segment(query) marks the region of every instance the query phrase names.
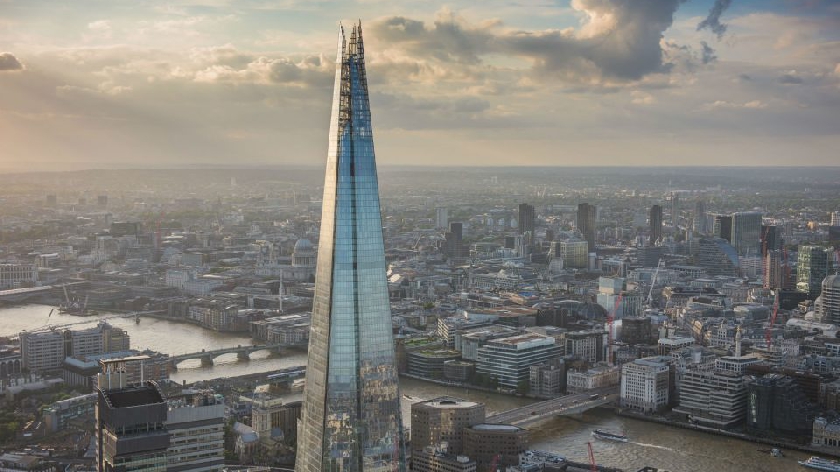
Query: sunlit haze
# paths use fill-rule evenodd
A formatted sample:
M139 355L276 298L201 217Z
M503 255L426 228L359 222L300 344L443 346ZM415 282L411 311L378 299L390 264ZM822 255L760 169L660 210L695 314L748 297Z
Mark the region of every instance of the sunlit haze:
M446 2L359 0L345 1L259 0L108 1L0 0L0 171L182 167L322 166L325 160L338 24L361 20L364 27L377 158L382 166L404 165L513 166L660 166L664 165L837 166L840 146L840 2L812 0L649 0L499 0Z

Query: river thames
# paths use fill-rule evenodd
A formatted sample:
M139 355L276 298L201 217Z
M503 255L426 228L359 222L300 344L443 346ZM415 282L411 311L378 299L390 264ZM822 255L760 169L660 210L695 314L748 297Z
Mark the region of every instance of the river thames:
M557 418L547 422L532 430L532 448L554 452L579 462L588 462L587 443L592 442L597 463L632 471L647 465L675 472L705 472L720 471L755 472L781 472L802 469L795 461L807 458L807 454L786 451L786 458L773 458L759 450L767 447L749 442L620 417L607 410L594 410L580 416ZM105 317L113 325L124 329L130 334L132 349L150 349L173 355L250 344L250 337L218 333L195 325L143 317L138 325L133 318L112 318L112 313L83 318L57 313L48 318L51 307L42 305L27 305L0 309L0 336L15 336L21 331L46 327L48 322L53 325L76 323L73 327L91 326ZM264 352L255 353L249 362L238 362L235 354L220 356L213 367L201 367L198 360L184 361L170 377L176 382L187 382L271 371L306 364L306 353L292 351L280 357L270 357ZM403 415L406 427L410 427L410 405L414 401L449 395L485 403L488 415L526 404L532 400L503 395L449 387L403 378L400 382L401 392L409 397L403 399ZM616 443L593 440L590 432L596 428L624 431L631 440L627 443ZM301 398L297 394L288 400Z

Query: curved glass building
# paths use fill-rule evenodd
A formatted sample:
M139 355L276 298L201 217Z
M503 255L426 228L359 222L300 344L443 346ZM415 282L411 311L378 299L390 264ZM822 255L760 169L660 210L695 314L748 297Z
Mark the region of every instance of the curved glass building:
M348 39L340 28L326 171L305 393L298 438L296 472L404 471L405 467L397 373L395 363L377 178L365 66L361 25L353 27Z

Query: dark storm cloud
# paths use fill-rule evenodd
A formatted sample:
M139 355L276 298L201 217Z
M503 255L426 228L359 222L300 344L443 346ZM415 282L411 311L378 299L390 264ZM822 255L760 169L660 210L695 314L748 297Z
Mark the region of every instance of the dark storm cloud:
M717 57L715 54L715 50L708 45L704 40L700 42L702 48L701 55L701 60L703 64L708 64L716 61Z
M787 85L798 85L803 83L802 78L788 74L786 74L776 79L780 84Z
M663 62L663 53L660 43L664 31L672 25L674 15L682 0L582 0L578 5L592 17L611 18L609 25L580 34L554 30L542 31L502 31L498 22L473 26L450 15L438 19L431 25L404 17L397 16L378 21L372 25L374 35L390 44L397 44L411 55L445 61L480 63L482 56L497 54L530 59L536 72L543 74L561 73L585 76L592 75L593 69L606 77L635 80L655 72L667 72L669 65Z
M697 26L697 31L708 28L717 36L719 41L727 30L727 25L720 22L720 18L726 9L728 9L732 2L732 0L715 0L713 5L708 14L707 18L700 22Z
M22 70L23 66L19 60L11 53L2 53L0 56L0 71L11 71Z

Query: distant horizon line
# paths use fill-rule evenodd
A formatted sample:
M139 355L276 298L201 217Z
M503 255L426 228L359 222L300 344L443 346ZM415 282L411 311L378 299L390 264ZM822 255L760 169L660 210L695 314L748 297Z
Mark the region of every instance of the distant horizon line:
M467 169L471 170L514 169L766 169L840 169L840 162L836 165L688 165L488 165L484 166L466 165L393 164L386 164L378 163L377 168L382 169ZM324 165L308 164L293 164L287 165L271 164L239 165L203 164L191 165L135 167L103 167L97 166L51 170L24 170L0 169L0 175L20 174L61 173L99 171L143 171L202 170L286 170L290 169L305 170L315 170L322 169Z

